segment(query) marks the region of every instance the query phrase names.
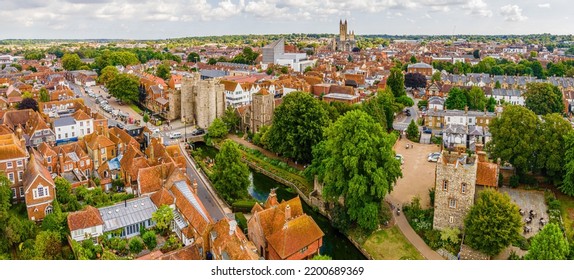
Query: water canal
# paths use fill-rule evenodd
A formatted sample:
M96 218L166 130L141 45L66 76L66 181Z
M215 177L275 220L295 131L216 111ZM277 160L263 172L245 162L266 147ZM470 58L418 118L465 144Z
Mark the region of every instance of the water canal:
M333 227L328 219L319 213L315 211L302 200L303 209L305 213L312 217L326 235L323 238L323 244L320 250L321 254L330 256L335 260L362 260L366 259L362 253L341 233L337 229ZM264 202L267 198L272 188L278 188L276 190L278 201L289 200L297 195L295 191L285 185L281 184L262 174L250 169L250 178L251 184L248 190L249 195L260 202ZM200 146L204 155L214 158L217 151L215 148L203 145Z

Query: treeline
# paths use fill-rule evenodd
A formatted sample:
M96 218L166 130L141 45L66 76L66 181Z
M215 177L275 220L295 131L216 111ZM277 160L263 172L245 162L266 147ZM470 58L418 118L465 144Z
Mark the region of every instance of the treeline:
M486 57L474 66L469 63L461 62L454 63L441 61L435 61L432 63L434 68L441 71L444 70L449 73L454 74L483 73L492 75L525 76L534 76L540 79L544 79L551 76L564 77L574 77L574 60L564 61L556 63L548 62L546 70L539 61L533 59L527 60L522 60L517 63L512 62L506 59L497 59L490 57Z

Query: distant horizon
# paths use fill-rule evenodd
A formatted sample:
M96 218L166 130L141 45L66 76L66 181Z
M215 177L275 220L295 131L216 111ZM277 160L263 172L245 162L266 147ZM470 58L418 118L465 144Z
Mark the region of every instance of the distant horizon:
M513 34L520 35L549 33L560 35L574 34L571 2L567 0L538 0L526 1L504 0L325 0L174 0L170 1L156 0L31 0L21 1L7 0L2 2L0 13L1 38L38 39L55 40L60 37L64 40L75 40L84 38L104 38L124 40L158 40L202 36L262 34L289 34L293 33L314 34L338 34L340 20L348 20L348 30L360 34L388 34L392 36L414 36L418 34L437 35L441 34L496 35Z
M204 35L188 36L164 38L145 38L141 39L125 38L0 38L0 41L22 40L69 41L100 41L104 40L117 41L154 41L175 40L189 38L217 37L236 36L267 36L290 35L326 35L334 37L338 35L338 33L263 33L261 34L249 33L243 34L233 34L211 35ZM391 37L468 37L502 37L506 36L517 37L539 36L543 35L556 36L574 36L574 33L566 34L540 33L518 34L462 34L423 34L361 34L355 33L355 36L368 36Z

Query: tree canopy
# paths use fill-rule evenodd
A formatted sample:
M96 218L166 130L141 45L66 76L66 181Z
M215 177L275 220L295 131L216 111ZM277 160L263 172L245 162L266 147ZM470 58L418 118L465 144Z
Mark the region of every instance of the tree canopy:
M468 98L468 106L469 110L477 110L481 111L484 110L487 105L487 100L483 90L480 87L474 86L468 91L467 100Z
M208 136L215 139L219 139L223 138L227 134L229 130L225 123L220 119L222 118L216 118L209 127L208 130Z
M62 61L62 67L66 70L70 71L74 70L78 70L82 65L83 64L81 61L80 57L75 53L68 53L64 54L61 61Z
M46 88L44 87L42 87L39 91L39 101L42 102L49 102L51 98Z
M389 86L395 97L399 97L405 95L406 95L405 84L405 78L401 69L399 68L391 68L390 73L386 83L388 87Z
M269 132L269 146L273 152L280 153L289 158L292 158L300 162L309 163L312 158L312 147L318 143L323 139L323 129L329 125L329 119L326 112L321 104L319 100L315 99L311 94L302 92L292 92L283 98L283 102L275 109L272 126Z
M464 91L461 89L457 87L453 87L449 92L447 99L445 101L445 107L448 109L456 109L461 110L465 109L465 106L467 106L467 98Z
M537 234L532 238L528 252L524 257L527 260L565 260L570 250L568 242L559 226L554 223L549 223Z
M423 74L417 73L408 73L404 75L404 84L406 87L418 89L416 88L425 88L427 84L427 80L425 76Z
M39 110L38 106L38 102L35 99L31 98L24 98L18 105L18 109L21 110L27 109L31 109L35 111L37 111Z
M100 75L98 76L98 80L101 84L102 83L107 86L119 73L118 69L114 66L110 66L106 66L103 70L102 68Z
M420 132L418 128L418 126L415 122L413 118L407 128L407 136L409 140L416 142L418 142L420 137Z
M539 121L536 115L531 111L521 106L515 105L507 105L499 118L494 118L489 126L492 137L491 141L487 143L487 148L490 152L493 158L499 158L504 162L510 162L520 174L532 170L536 162L534 155L539 143L538 138L538 133Z
M238 144L230 140L225 140L222 144L219 152L216 156L213 171L213 183L220 194L228 201L232 201L243 198L247 196L247 189L250 183L249 178L249 170L246 164L241 161L241 153Z
M565 164L563 168L564 175L562 185L559 185L559 189L564 193L570 196L574 196L574 132L570 132L564 136L565 154L564 162Z
M562 98L562 94L559 88L551 84L547 83L527 83L527 89L524 93L525 98L525 106L531 110L538 115L543 115L551 113L562 113L564 110L564 106Z
M522 225L522 219L519 213L519 209L511 200L508 194L499 192L492 189L485 189L479 193L474 205L471 208L465 220L465 236L464 243L476 250L480 251L490 256L493 256L499 253L519 237Z
M171 76L170 72L170 68L167 64L163 63L162 63L158 65L155 74L156 76L161 78L166 81L169 80L170 76Z
M396 139L392 134L387 134L380 125L365 112L358 110L352 110L341 117L325 131L326 139L323 145L318 145L318 149L324 149L314 153L322 155L322 159L316 163L325 167L319 167L324 173L324 185L323 194L329 201L338 201L339 197L344 197L344 206L351 221L356 221L360 227L369 230L375 229L378 225L381 201L392 189L397 180L402 174L399 162L394 159L394 152L392 147Z
M120 100L129 103L133 102L137 102L139 98L139 82L136 76L127 74L119 74L109 82L108 87L110 94Z
M164 233L169 229L172 219L173 221L174 215L172 209L167 205L161 205L157 210L157 211L152 214L152 220L156 223L155 227L160 231Z
M195 52L192 52L188 54L187 59L188 62L200 62L200 56L199 54Z
M564 136L573 131L572 126L569 121L565 120L559 113L554 113L543 116L538 135L539 138L538 143L543 143L539 147L536 153L536 161L537 159L536 169L542 171L551 178L555 178L559 181L561 180L563 167L565 163L564 158L566 151L565 141Z

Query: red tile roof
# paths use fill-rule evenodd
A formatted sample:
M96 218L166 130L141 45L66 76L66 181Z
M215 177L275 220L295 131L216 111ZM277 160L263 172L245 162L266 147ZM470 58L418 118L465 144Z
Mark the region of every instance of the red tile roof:
M88 205L85 210L69 213L67 217L68 226L71 231L93 227L104 224L99 212L96 208Z
M494 163L484 162L479 162L477 167L477 171L476 184L478 185L494 187L498 186L498 182L499 170L498 165Z

